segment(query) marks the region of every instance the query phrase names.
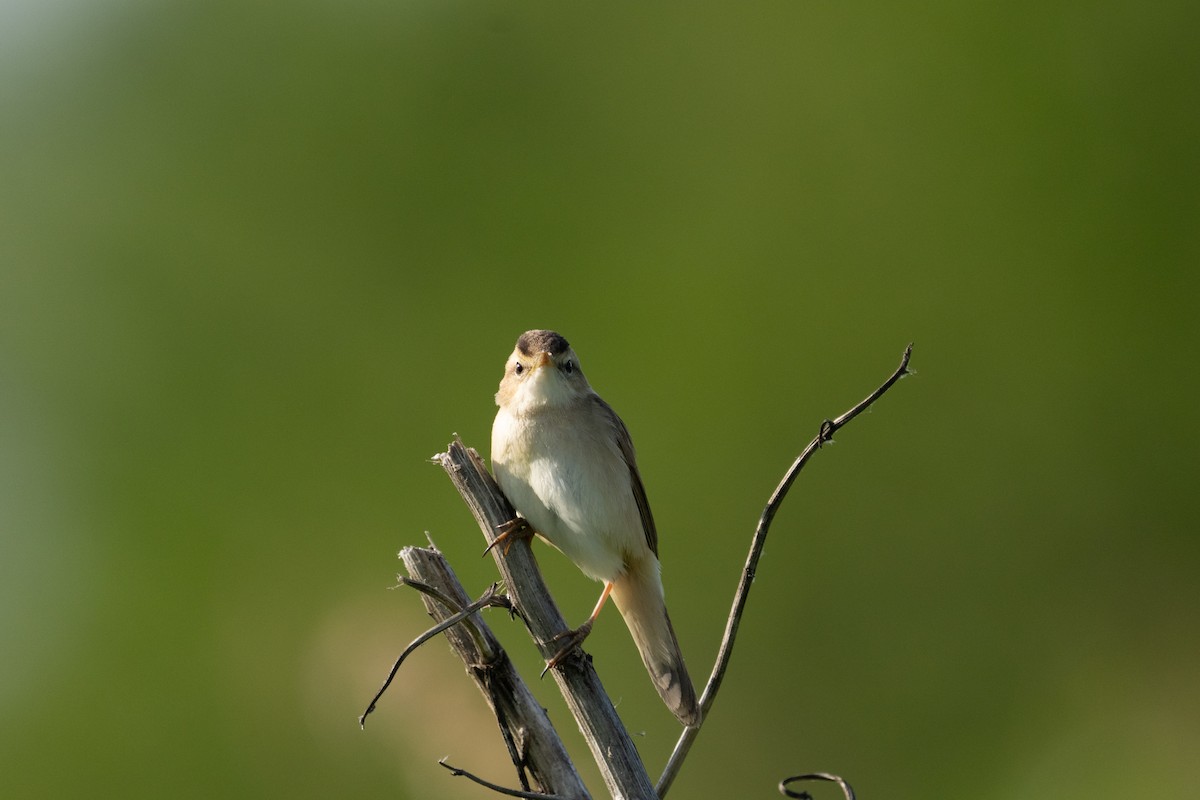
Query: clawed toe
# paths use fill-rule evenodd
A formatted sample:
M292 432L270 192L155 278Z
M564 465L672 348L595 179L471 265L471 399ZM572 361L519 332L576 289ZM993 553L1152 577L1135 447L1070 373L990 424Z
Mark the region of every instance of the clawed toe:
M547 663L540 676L543 677L552 668L557 666L577 649L579 648L590 633L593 621L589 620L577 629L564 631L552 638L554 642L563 641L564 643L558 651Z
M515 517L497 527L497 535L485 549L482 555L487 555L493 548L503 543L503 552L506 557L512 545L518 539L531 539L534 534L534 530L527 520L521 517Z

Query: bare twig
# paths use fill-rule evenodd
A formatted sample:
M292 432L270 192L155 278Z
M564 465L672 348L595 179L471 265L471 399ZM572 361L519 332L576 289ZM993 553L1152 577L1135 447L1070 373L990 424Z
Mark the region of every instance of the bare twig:
M792 464L771 496L760 517L737 590L714 668L700 699L701 708L705 718L721 685L731 657L734 643L770 525L794 481L813 453L832 438L837 431L869 407L901 378L909 373L908 367L913 345L909 344L904 352L899 367L882 385L855 406L834 420L824 420L818 433ZM665 797L701 728L691 727L684 729L657 785L658 798Z
M578 649L550 671L581 731L611 795L616 798L647 800L657 795L639 755L592 666L590 657ZM544 659L550 660L560 648L553 639L569 629L543 581L527 539L517 539L510 548L495 548L491 552L514 604L525 621ZM515 512L476 453L467 447L456 437L447 450L433 459L443 466L475 517L488 544L493 543L499 529L515 517Z
M836 783L841 789L846 800L855 800L855 794L851 786L845 781L841 777L827 773L812 773L785 778L778 786L780 792L787 797L811 800L811 795L806 791L794 792L788 786L793 783L803 781L824 781Z
M525 790L515 790L490 782L467 771L448 764L444 758L437 763L450 771L451 775L465 777L472 781L493 791L504 795L521 798L528 798L532 800L563 800L562 796L541 793Z
M359 719L360 727L365 727L365 718L374 711L378 701L389 687L400 667L407 657L421 645L438 634L461 622L482 608L495 605L508 607L508 599L496 593L498 585L494 583L479 599L426 631L411 642L404 650L394 663L383 684Z
M397 577L401 583L437 600L449 611L456 614L462 610L462 606L436 587L421 581L402 575ZM481 631L480 625L475 624L470 617L462 621L473 639L480 656L484 662L490 662L496 657L496 651L492 648L492 643ZM505 608L513 612L513 605L506 595L497 594L492 605ZM497 590L498 584L493 584L492 591Z

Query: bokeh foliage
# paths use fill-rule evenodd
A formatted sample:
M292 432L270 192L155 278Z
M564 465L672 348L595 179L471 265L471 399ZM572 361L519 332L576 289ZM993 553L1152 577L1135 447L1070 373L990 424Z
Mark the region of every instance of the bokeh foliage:
M439 645L417 656L363 733L354 722L394 654L425 625L415 596L388 592L397 549L432 534L473 592L494 578L476 530L439 470L425 462L455 432L486 453L495 384L517 333L555 326L576 344L590 378L632 428L659 525L671 613L696 677L707 672L756 515L778 476L819 425L880 382L912 339L916 372L812 462L775 525L725 692L674 791L681 797L770 797L779 777L813 769L843 773L865 798L1182 796L1194 790L1200 737L1197 452L1200 70L1196 3L558 5L486 3L20 2L0 8L0 767L7 796L468 796L475 791L435 767L438 756L506 782L503 748L461 669ZM614 613L588 646L655 773L676 738ZM596 589L554 553L540 556L572 617L583 619ZM516 624L494 622L530 675L540 666ZM548 681L538 689L566 734L573 728Z

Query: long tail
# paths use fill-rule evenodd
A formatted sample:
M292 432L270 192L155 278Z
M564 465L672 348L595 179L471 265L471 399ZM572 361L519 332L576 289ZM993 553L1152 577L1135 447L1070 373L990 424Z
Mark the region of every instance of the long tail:
M693 686L667 612L657 559L652 556L629 566L624 574L614 582L611 597L621 613L658 692L669 709L685 726L694 726L700 723L701 714Z

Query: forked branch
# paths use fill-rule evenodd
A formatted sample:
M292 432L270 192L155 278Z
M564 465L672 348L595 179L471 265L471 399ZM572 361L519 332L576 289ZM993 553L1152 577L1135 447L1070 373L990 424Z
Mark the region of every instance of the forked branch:
M513 609L506 596L498 594L494 583L479 600L472 603L442 553L432 546L428 548L406 547L399 554L411 578L401 577L401 582L419 590L426 609L438 624L417 641L423 641L432 631L444 631L451 646L484 696L496 719L500 732L516 770L521 796L552 796L574 800L586 800L590 796L546 712L520 676L492 631L477 610L489 606ZM542 793L531 791L531 781Z

